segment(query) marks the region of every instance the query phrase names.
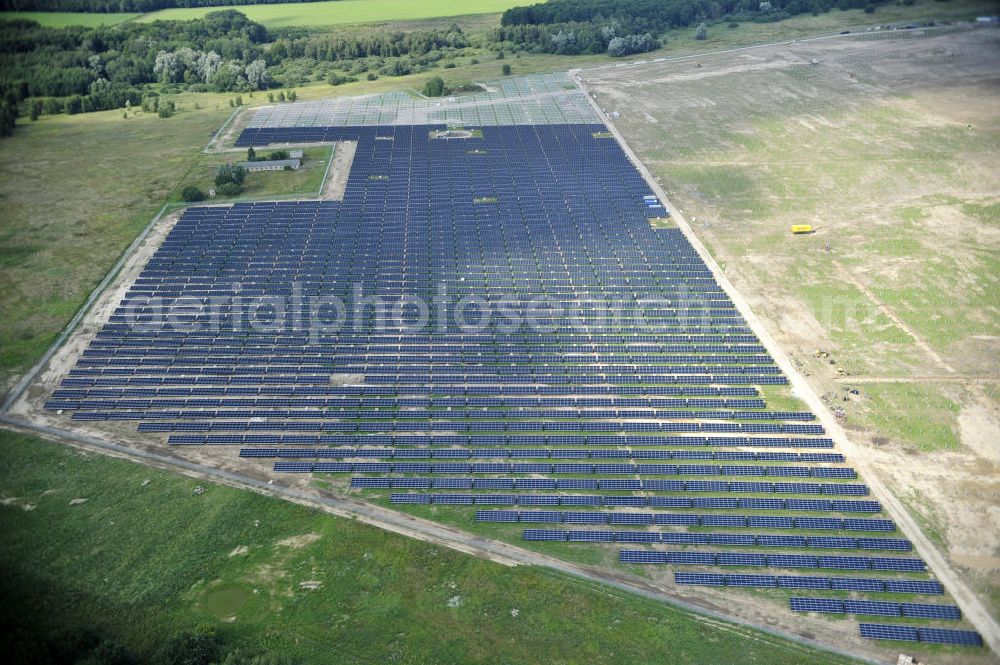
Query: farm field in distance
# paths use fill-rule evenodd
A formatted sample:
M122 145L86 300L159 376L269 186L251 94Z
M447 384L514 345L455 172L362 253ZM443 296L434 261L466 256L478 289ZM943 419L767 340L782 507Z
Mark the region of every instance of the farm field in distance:
M584 86L604 108L623 113L616 124L741 292L886 479L995 609L1000 607L996 573L1000 532L981 528L998 520L1000 412L996 382L1000 365L1000 167L1000 125L995 112L1000 104L1000 35L989 29L963 34L895 32L776 47L634 68L583 72ZM791 224L813 224L816 233L792 237Z
M201 17L210 12L225 9L236 9L253 20L270 28L300 26L314 27L377 22L411 20L481 14L497 13L521 4L518 0L477 0L474 4L461 0L431 0L424 2L409 0L336 0L324 2L297 3L166 9L144 14L136 20L143 22L162 20L188 20Z
M665 652L676 663L811 663L826 665L855 662L732 625L691 614L606 587L598 588L534 567L509 567L283 501L61 446L5 431L0 432L0 493L5 497L0 545L5 603L0 615L8 628L0 646L15 633L42 635L50 628L96 627L81 618L101 617L96 628L147 661L157 645L173 632L211 623L227 644L285 655L299 662L625 663L654 662ZM48 624L53 616L78 618L81 626ZM72 557L65 554L66 542L75 543Z
M140 17L140 13L96 13L74 12L49 12L25 11L23 12L0 12L0 20L27 20L34 21L46 27L84 26L88 27L107 26L113 25Z

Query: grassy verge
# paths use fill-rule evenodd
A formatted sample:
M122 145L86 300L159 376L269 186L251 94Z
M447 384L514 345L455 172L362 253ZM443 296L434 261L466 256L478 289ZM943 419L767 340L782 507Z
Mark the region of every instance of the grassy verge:
M856 418L859 425L868 425L879 436L901 441L922 451L943 450L957 450L960 446L960 438L957 420L964 397L963 389L951 384L883 383L863 385L863 392L865 411Z
M315 198L319 192L328 163L333 153L331 145L305 149L301 167L297 170L251 172L247 174L241 193L234 197L218 196L208 201L222 203L238 199L264 200L282 198ZM246 155L241 152L201 154L196 165L191 169L170 198L170 203L181 203L180 192L186 186L193 185L206 192L215 187L214 179L217 168L224 163L245 161ZM260 158L270 155L270 150L260 150Z
M171 633L201 625L213 627L228 643L253 650L279 652L303 662L608 663L660 662L667 653L672 663L831 663L847 661L758 633L710 621L605 588L591 588L559 575L527 567L509 568L258 494L207 484L205 493L194 494L198 481L122 461L82 453L9 432L0 432L0 520L0 562L5 570L3 619L8 629L0 641L8 653L54 630L85 626L120 641L142 658Z

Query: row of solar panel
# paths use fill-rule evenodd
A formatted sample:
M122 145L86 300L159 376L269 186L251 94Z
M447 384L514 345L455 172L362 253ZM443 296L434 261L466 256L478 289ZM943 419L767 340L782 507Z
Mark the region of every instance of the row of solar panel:
M786 547L791 545L784 541L794 541L794 538L778 536L731 534L705 534L639 531L569 531L534 529L526 529L523 533L524 539L530 541L542 541L563 540L571 542L604 542L696 545L700 544L734 546ZM895 539L811 538L800 538L804 544L795 546L810 549L853 549L909 551L910 542ZM810 555L767 555L767 565L772 567L793 568L819 568L819 557Z
M715 465L631 464L583 464L577 463L555 464L533 463L436 463L366 463L344 463L336 467L338 472L379 473L512 473L589 475L596 474L639 475L723 475L746 476L797 476L823 478L854 478L853 470L836 467L722 466ZM662 485L674 491L699 491L714 490L729 491L728 485L722 483L697 485L688 480L683 489L673 489L683 487L676 484ZM862 490L845 491L845 493L856 494ZM840 493L834 489L829 493Z
M394 493L390 497L391 503L455 504L492 503L505 502L509 505L557 505L570 506L649 507L675 509L696 508L730 510L746 509L761 510L780 510L814 512L844 512L879 513L882 506L876 501L797 499L758 499L727 497L623 496L583 495L534 495L410 494ZM802 518L795 518L795 528L812 529L843 529L854 523L836 518ZM310 472L305 470L320 467L316 472L322 472L323 463L283 462L281 471L301 473ZM468 479L454 479L454 483L462 485L461 489L472 489L464 486ZM894 530L891 520L885 522L883 530ZM607 520L607 513L595 513L599 520ZM739 526L739 516L726 516L733 518L733 526ZM872 527L873 523L865 522L866 527Z
M374 337L349 328L328 332L324 336L346 349L366 348L379 349L388 346L423 345L461 345L467 349L476 344L488 344L488 350L496 350L519 345L546 348L550 346L582 348L589 348L594 345L616 345L620 348L641 348L645 345L660 346L674 344L723 344L721 337L736 334L752 338L735 344L753 344L759 348L759 342L745 323L713 325L697 320L673 330L667 329L654 334L633 330L623 334L615 334L598 331L576 330L571 333L557 330L544 335L530 331L515 331L498 339L488 331L465 330L459 333L435 330L405 330L396 332L382 331ZM214 332L185 329L159 331L137 330L132 331L119 326L106 326L95 335L97 339L114 337L122 333L129 333L129 338L143 340L162 339L169 343L188 339L211 340L218 339ZM293 338L301 338L305 344L316 338L310 331L254 331L247 331L246 342L260 341L266 345Z
M830 537L778 536L759 534L694 533L680 532L622 531L571 531L528 529L523 532L524 540L564 540L572 542L616 542L685 545L713 545L759 547L788 547L808 549L848 549L910 551L912 547L911 542L901 539ZM768 564L773 567L798 568L818 568L818 557L809 555L773 555L768 557ZM487 521L506 523L519 523L517 511L489 511L491 515Z
M921 580L865 578L848 578L813 576L731 575L733 574L700 573L677 571L674 575L674 580L678 585L755 587L772 588L829 590L874 593L896 593L930 595L943 595L944 591L940 583L935 580Z
M713 437L622 435L429 435L330 434L314 436L278 435L241 435L240 443L252 444L323 445L351 446L355 445L410 446L524 446L612 446L641 448L632 452L632 458L656 458L656 450L640 450L647 447L665 448L723 447L829 449L833 447L832 440L824 438L780 437ZM260 431L321 432L333 429L333 423L269 421L242 422L238 421L219 421L215 422L143 422L138 425L139 432L207 432ZM190 443L218 443L216 439L207 437L202 441L190 441ZM651 457L643 457L642 452L649 452ZM741 455L747 451L734 451Z
M351 479L351 487L359 489L430 489L525 490L566 490L701 492L743 492L762 493L763 487L755 487L753 483L721 483L618 479L487 478L421 477L404 476L400 477L355 477ZM868 488L864 485L850 485L826 484L817 486L788 484L783 493L822 494L841 496L867 496ZM738 508L753 510L785 510L789 500L798 505L795 499L755 498L737 498ZM431 471L423 467L413 466L396 472L415 473L426 473ZM336 467L350 468L351 464L343 464ZM643 501L635 505L646 505Z
M756 396L759 392L752 387L668 386L620 386L616 387L596 386L576 386L569 390L561 386L502 385L496 386L474 386L456 385L452 386L430 385L408 387L401 391L389 386L377 385L329 385L329 374L314 376L316 385L301 386L290 380L285 386L250 386L226 389L259 391L250 394L272 394L264 391L288 391L275 393L288 395L307 394L396 397L422 395L435 396L460 395L472 396L491 395L564 395L568 393L578 395L610 395L615 398L635 395ZM229 383L229 377L213 378L192 377L188 378L153 377L145 379L106 379L70 378L64 380L63 386L85 387L142 385L147 386L182 386L190 384L219 384L225 386Z
M312 392L305 388L285 389L263 387L245 388L185 388L84 389L58 389L53 394L54 399L80 400L85 399L130 398L235 396L278 395L293 398L317 396L327 398L326 403L336 406L353 407L410 407L465 408L500 407L514 408L525 407L625 407L636 409L651 407L681 408L685 407L708 408L764 408L764 399L697 398L659 398L653 397L631 398L599 397L467 397L463 396L443 397L417 396L389 397L361 397L349 395L331 395Z
M854 478L853 470L836 467L752 467L705 465L643 464L591 464L569 463L564 464L484 462L480 463L362 462L353 463L343 462L332 466L318 461L309 471L319 471L340 473L416 473L459 474L479 473L490 474L502 473L590 475L597 474L638 475L722 475L745 476L799 476L821 478ZM660 489L671 488L667 491L730 491L727 484L707 484L699 486L690 481L686 482L682 489L676 484L653 485L654 481L635 480L636 489ZM275 462L275 471L286 471L285 462ZM865 493L864 489L858 489L847 492L851 494ZM778 498L769 501L783 501Z
M833 530L891 532L896 529L892 520L876 519L861 519L781 517L674 513L596 512L555 511L505 511L481 510L476 512L476 521L511 521L516 516L520 523L560 523L628 525L637 526L660 525L693 527L756 528L793 528L803 530ZM521 505L575 505L559 503L559 498L546 495L532 496L526 495L519 497ZM797 546L804 541L798 536L771 536L776 539L773 546ZM411 501L410 497L428 495L392 495L404 497L398 503L429 503L418 499ZM469 495L457 495L464 500ZM704 508L714 506L687 506Z
M488 352L497 357L504 357L525 354L533 356L545 356L557 352L595 357L635 350L648 354L689 354L719 356L754 356L767 353L760 344L709 344L687 343L682 344L621 342L615 344L605 341L588 343L502 341L485 350L480 342L458 343L429 339L420 344L388 342L381 343L376 340L354 341L338 334L329 344L316 344L308 334L290 335L216 336L208 337L193 333L183 336L171 336L161 339L155 336L129 335L125 337L108 332L94 338L89 348L100 349L123 349L156 345L160 349L233 349L242 352L254 352L287 347L305 354L328 352L334 343L340 352L362 355L377 354L400 355L445 354L472 355L478 352ZM675 330L688 334L699 326L686 326Z
M362 457L419 459L424 458L496 458L611 459L702 459L735 460L790 461L841 463L845 460L840 453L817 453L729 451L660 450L524 448L488 448L480 449L458 448L320 448L316 449L304 448L245 448L240 450L240 457L267 458L275 457L288 458L316 457L321 458L347 458ZM734 491L757 491L769 493L776 491L774 482L739 483L740 489ZM752 485L754 489L741 489ZM821 489L816 489L813 493L821 493Z
M903 625L891 625L860 623L860 636L868 639L891 640L965 646L983 646L983 641L981 635L974 631L933 628L920 628Z
M565 409L561 410L519 409L506 410L485 408L460 409L444 408L436 410L402 409L395 405L380 408L354 409L344 407L339 400L322 398L198 398L129 399L115 400L100 399L78 400L52 399L44 403L47 409L122 410L141 409L212 408L307 408L296 413L317 413L320 408L329 418L362 419L456 420L497 419L504 420L596 420L698 419L715 420L811 420L815 417L810 413L764 411L760 412L652 410L603 410Z
M364 377L364 383L405 386L403 390L410 391L412 386L429 386L433 392L455 384L462 386L469 384L552 386L574 385L572 392L576 392L576 384L604 385L621 391L625 386L644 384L654 393L661 390L660 385L706 385L717 384L734 386L785 385L788 379L779 375L732 375L612 374L559 374L513 375L464 374L450 373L431 376L425 373L422 379L416 374L397 373L393 374L373 374ZM196 376L255 376L246 383L297 383L292 377L308 374L312 376L302 382L323 384L322 375L328 383L330 374L327 367L298 366L194 367L179 366L175 367L161 367L155 373L152 368L128 367L106 368L75 368L68 373L72 377L118 377L155 375L160 377L185 375L192 377L189 382L193 384ZM284 375L278 381L268 381L266 375Z
M880 616L887 616L923 619L961 620L961 610L955 605L939 605L846 599L791 597L789 601L791 611Z
M908 558L839 556L783 555L771 555L755 553L701 552L679 551L621 550L618 559L624 563L685 565L796 568L808 568L858 570L874 570L908 572L925 572L926 566L922 559ZM529 530L525 530L524 537L529 540L559 540L557 531L551 538L543 538L544 530L533 530L529 539Z

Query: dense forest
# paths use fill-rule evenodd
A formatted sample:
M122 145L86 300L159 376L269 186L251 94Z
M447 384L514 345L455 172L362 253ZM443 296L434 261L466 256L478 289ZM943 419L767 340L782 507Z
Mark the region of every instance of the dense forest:
M580 22L605 22L612 20L632 24L641 24L648 29L662 30L674 27L688 26L701 21L719 19L727 15L758 13L791 15L815 11L827 11L834 7L842 9L860 8L870 4L870 0L749 0L549 0L543 3L512 8L504 12L501 21L503 26L522 25L544 25Z
M774 22L802 13L818 14L836 8L845 10L873 6L887 0L550 0L544 3L512 8L503 13L500 28L492 35L495 42L516 44L533 51L568 55L607 52L612 55L624 55L653 50L660 44L651 38L672 29L688 27L707 21L741 21Z
M187 91L246 92L325 79L334 84L357 79L353 76L367 72L369 78L403 75L430 68L447 53L456 53L472 45L469 39L457 25L442 29L408 32L357 31L311 35L302 30L287 30L274 35L236 10L221 10L192 21L163 21L91 28L79 27L47 28L30 21L0 21L0 134L9 134L19 110L35 119L42 114L90 112L131 106L171 114L157 101L158 93Z
M182 83L205 90L234 91L268 88L267 65L263 58L263 45L269 38L266 29L235 11L212 12L202 20L92 28L74 27L58 29L44 28L33 22L23 21L0 22L0 98L7 102L18 103L31 98L42 104L41 112L85 112L141 104L148 83Z
M209 7L235 5L274 4L310 1L308 0L0 0L0 11L48 11L71 12L135 12L144 13L166 8L189 7Z

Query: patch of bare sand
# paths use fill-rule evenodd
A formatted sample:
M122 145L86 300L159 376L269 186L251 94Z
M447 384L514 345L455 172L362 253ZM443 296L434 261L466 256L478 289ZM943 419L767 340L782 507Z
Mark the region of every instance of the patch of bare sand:
M958 422L961 440L964 445L981 457L996 464L1000 464L1000 414L995 407L991 408L982 402L965 405L958 416ZM1000 524L1000 519L998 519L994 524Z
M304 547L319 540L322 537L316 533L309 533L291 537L276 542L276 546L288 547L296 549Z
M323 186L321 200L343 200L357 147L357 142L350 141L336 143L326 182Z

